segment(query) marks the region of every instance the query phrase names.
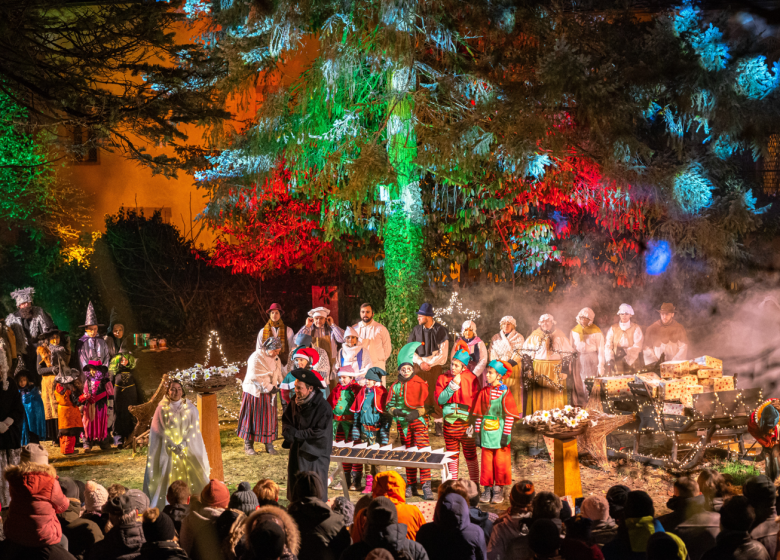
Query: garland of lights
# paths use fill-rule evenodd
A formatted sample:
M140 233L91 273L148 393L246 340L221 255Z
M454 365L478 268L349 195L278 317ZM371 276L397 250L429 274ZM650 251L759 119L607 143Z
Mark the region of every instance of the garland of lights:
M462 316L466 316L468 320L475 321L482 316L479 310L464 309L460 298L458 292L453 292L446 307L440 308L434 308L434 320L445 326L451 327L451 334L457 337L461 333L456 329L459 325L449 325L442 317L451 317L455 314Z

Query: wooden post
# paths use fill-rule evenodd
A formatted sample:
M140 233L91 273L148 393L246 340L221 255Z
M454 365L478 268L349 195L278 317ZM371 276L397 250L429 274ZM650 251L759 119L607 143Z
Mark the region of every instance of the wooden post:
M574 499L583 496L582 492L578 451L576 439L560 440L562 439L554 439L554 492L561 497L569 495Z
M218 417L217 399L215 393L205 394L198 393L197 398L197 405L200 418L201 431L209 461L210 469L209 479L223 481L224 477L222 455Z

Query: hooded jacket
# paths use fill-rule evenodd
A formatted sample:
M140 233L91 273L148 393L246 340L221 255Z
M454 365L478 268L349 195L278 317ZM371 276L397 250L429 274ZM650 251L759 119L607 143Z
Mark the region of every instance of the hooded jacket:
M301 560L337 560L351 543L349 532L346 526L346 520L342 514L332 511L326 503L317 498L311 497L290 504L287 511L296 523L302 534L300 551L297 556Z
M419 528L427 522L418 507L405 503L406 483L397 471L387 471L375 475L373 485L372 498L384 496L391 500L396 506L398 514L398 522L406 526L408 539L415 540ZM366 522L367 510L363 509L356 515L351 532L352 542L356 543L362 541Z
M124 524L113 527L105 536L103 540L97 543L88 550L85 556L85 560L135 560L140 554L141 547L145 542L141 524L137 522L128 524Z
M704 553L701 560L770 560L769 554L761 543L751 538L747 532L739 531L722 531L717 538L715 547Z
M170 516L174 523L175 528L178 535L181 535L181 527L183 519L189 514L190 510L189 504L168 504L164 507L163 512Z
M30 463L7 467L4 475L9 485L9 492L11 499L8 516L4 524L4 531L8 540L22 546L39 547L60 543L62 536L62 530L56 514L65 512L70 505L68 498L62 493L54 467L48 464Z
M245 527L250 527L254 522L257 517L268 516L275 518L283 527L286 537L285 547L280 560L297 560L297 555L300 551L301 543L300 533L296 523L287 511L278 506L272 505L266 505L258 508L248 517L245 523ZM236 545L236 557L249 560L255 559L252 553L246 549L245 542L243 539Z
M433 523L427 523L421 527L417 535L417 542L423 546L428 554L430 560L485 560L487 550L484 533L480 527L471 523L468 505L463 497L453 492L443 497L436 505Z
M215 521L223 512L225 508L203 507L197 512L193 510L184 518L181 525L180 544L189 557L195 560L217 560L221 558L220 545L216 532Z
M496 560L499 556L503 558L509 543L517 537L522 536L527 536L531 521L531 511L507 516L503 516L494 523L492 532L488 541L488 560Z
M63 533L68 541L68 551L78 559L83 558L86 552L96 543L103 540L104 536L100 527L93 521L85 517L80 517L81 505L77 498L71 498L68 509L64 512L57 515L61 525Z
M485 542L488 543L493 529L494 523L490 518L489 512L484 512L476 507L470 507L469 512L471 523L480 527L483 531L485 538Z
M629 518L625 520L625 526L619 527L618 534L614 540L604 546L602 550L605 560L643 560L646 556L646 548L649 537L656 532L664 532L664 528L657 519L648 516L640 518Z
M399 553L403 553L410 560L428 560L428 556L423 546L407 538L407 528L403 523L399 523L397 511L392 511L390 507L386 508L382 505L375 508L383 511L390 522L383 527L374 527L367 523L366 531L363 540L348 547L342 556L340 560L364 560L371 551L377 548L385 549L391 552L394 558L398 558ZM368 508L362 509L360 513L366 513Z

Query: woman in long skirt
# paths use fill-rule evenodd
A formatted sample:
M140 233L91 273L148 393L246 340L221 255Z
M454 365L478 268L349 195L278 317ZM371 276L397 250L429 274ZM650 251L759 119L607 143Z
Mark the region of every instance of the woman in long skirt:
M278 337L271 337L262 342L258 339L257 349L249 358L247 364L247 372L242 385L243 391L242 401L238 421L237 435L245 441L245 454L255 456L254 442L264 443L269 454L277 454L272 443L277 437L278 421L277 417L276 400L279 385L283 379L281 362L278 356L283 344Z

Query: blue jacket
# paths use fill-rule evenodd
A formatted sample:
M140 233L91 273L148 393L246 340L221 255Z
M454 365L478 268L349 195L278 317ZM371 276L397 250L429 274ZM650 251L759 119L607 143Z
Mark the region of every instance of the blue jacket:
M46 438L46 422L44 408L40 391L38 387L34 386L30 386L20 390L22 401L25 411L25 417L22 432L22 438L21 445L24 446L30 443L29 432L33 433L42 438Z
M434 522L423 525L417 533L416 541L424 547L428 554L430 560L485 560L487 556L487 549L484 533L481 527L471 523L468 504L459 494L452 493L447 495L437 503L434 515Z

